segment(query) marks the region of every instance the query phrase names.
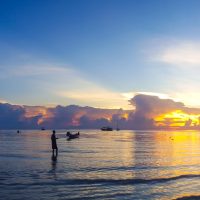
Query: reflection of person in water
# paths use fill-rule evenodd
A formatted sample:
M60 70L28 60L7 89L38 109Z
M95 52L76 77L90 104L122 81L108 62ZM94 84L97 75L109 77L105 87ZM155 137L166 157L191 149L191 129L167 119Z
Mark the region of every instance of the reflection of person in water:
M56 133L54 129L53 132L51 136L52 146L52 157L54 157L54 150L56 150L56 157L58 153L58 151L56 139L59 139L57 138L56 138L56 134L54 133Z
M51 165L52 167L50 171L53 176L54 179L57 179L56 171L57 165L57 153L55 156L54 153L52 153L51 161L52 159Z
M56 168L57 160L57 155L52 154L51 161L52 159L52 168L55 169Z

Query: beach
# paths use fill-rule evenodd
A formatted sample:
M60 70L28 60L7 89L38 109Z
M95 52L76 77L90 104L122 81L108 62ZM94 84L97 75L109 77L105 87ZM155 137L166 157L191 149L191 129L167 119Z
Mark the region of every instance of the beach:
M31 200L42 199L46 200L59 199L131 199L174 199L191 196L196 196L200 195L200 183L199 179L200 175L200 131L132 131L130 130L103 132L99 130L80 130L80 138L68 141L66 139L66 130L56 130L58 150L58 156L52 159L51 140L51 130L23 130L19 133L14 130L1 130L0 133L0 196L2 199L17 200L23 200L27 199Z

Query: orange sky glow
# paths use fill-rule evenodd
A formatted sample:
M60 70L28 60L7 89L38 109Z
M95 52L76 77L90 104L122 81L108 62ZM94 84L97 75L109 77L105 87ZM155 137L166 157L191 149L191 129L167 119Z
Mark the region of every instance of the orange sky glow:
M161 126L178 127L195 127L200 125L200 114L188 114L180 110L177 110L157 116L153 119L155 120L157 126Z
M200 124L200 114L189 114L181 110L175 110L170 112L159 114L161 115L153 116L152 119L154 120L156 128L157 127L163 127L171 129L179 128L194 128L199 126ZM103 118L111 122L113 113L111 112L105 113L107 112L93 113L87 113L83 111L79 111L74 114L70 124L65 124L68 125L79 126L80 124L79 120L82 116L87 115L89 119L93 120L101 118ZM48 108L42 107L38 107L30 108L30 107L26 109L25 118L35 117L39 115L43 116L42 117L38 119L38 125L42 125L42 123L46 120L51 119L54 115L53 113L48 110ZM130 111L125 111L125 110L118 116L126 120L129 118Z

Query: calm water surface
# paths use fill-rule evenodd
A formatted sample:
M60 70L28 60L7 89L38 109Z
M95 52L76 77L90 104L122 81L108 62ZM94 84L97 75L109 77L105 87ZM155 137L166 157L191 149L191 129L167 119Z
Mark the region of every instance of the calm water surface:
M51 131L34 131L28 130L18 134L14 131L0 131L0 199L11 200L32 200L75 199L79 200L90 199L131 199L174 199L189 196L196 196L200 195L200 131L194 131L170 132L162 131L123 131L103 132L96 130L83 130L79 139L67 141L65 137L66 132L61 130L57 131L59 152L57 159L52 158L51 149Z

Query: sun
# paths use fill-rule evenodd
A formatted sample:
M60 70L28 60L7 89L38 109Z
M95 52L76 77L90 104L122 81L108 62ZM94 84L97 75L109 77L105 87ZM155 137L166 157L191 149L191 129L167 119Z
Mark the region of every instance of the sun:
M200 115L190 114L186 113L181 110L176 110L174 111L160 115L154 118L155 121L157 126L161 126L176 127L194 127L200 124L199 122L200 118Z

